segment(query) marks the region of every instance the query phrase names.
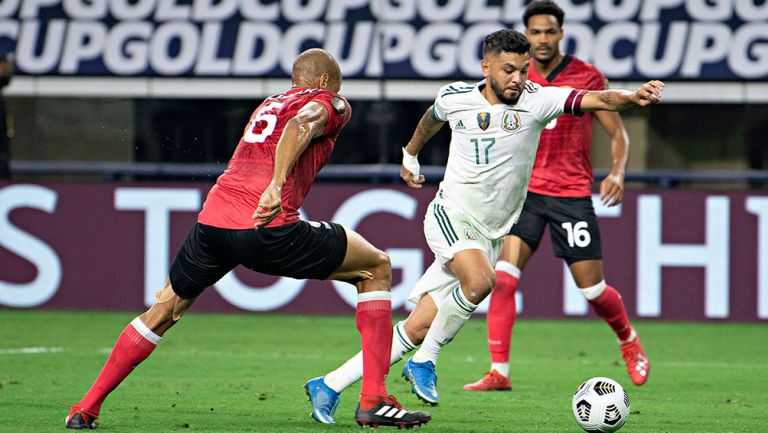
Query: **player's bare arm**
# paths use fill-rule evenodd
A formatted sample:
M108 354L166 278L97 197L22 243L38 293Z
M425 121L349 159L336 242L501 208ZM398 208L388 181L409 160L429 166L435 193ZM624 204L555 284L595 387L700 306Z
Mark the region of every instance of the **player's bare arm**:
M419 173L420 169L417 156L428 140L438 132L445 122L436 118L431 105L420 120L409 143L403 149L403 162L401 166L401 177L408 186L414 188L421 188L425 180L424 176Z
M322 135L330 114L322 104L315 102L310 102L300 109L296 116L288 121L277 144L274 167L274 172L272 180L261 196L258 206L253 215L256 228L264 227L282 212L281 193L288 173L298 158L308 146L311 140Z
M661 94L665 86L663 82L657 80L653 80L644 84L634 91L618 89L614 90L592 91L586 92L582 100L580 109L583 111L597 111L601 110L612 111L622 111L633 106L637 106L644 107L661 101Z
M620 204L623 200L625 171L628 158L629 138L619 113L607 111L599 111L594 113L602 127L611 139L611 155L612 161L610 173L603 180L600 185L600 197L603 204L610 207Z

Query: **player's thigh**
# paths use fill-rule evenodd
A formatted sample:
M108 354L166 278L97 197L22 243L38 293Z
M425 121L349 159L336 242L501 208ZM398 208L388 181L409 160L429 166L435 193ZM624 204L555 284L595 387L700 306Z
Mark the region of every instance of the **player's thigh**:
M548 215L553 248L556 256L564 259L569 265L576 262L586 260L602 260L600 231L592 203L591 197L571 198L549 197L549 211Z
M237 265L229 244L229 230L198 224L194 225L169 269L169 279L173 292L181 298L186 299L193 299L200 295L204 289L214 284Z
M525 267L532 254L535 252L539 245L545 228L547 224L547 204L544 196L533 193L528 193L518 221L513 225L507 237L509 244L508 248L506 245L501 258L511 263L521 269Z
M476 297L484 297L493 285L495 277L494 264L499 258L503 244L503 239L488 239L481 233L465 215L446 207L440 203L435 201L430 204L425 220L425 234L428 244L436 257L436 261L441 264L445 273L454 277L459 283L466 296Z
M386 253L375 247L360 234L350 229L345 228L347 239L347 246L344 258L341 264L336 270L336 272L352 272L362 270L374 270L381 267L389 268L389 259Z
M297 221L297 222L277 227L262 228L257 230L240 230L231 232L230 237L233 250L239 263L251 270L269 275L284 276L300 279L328 279L344 261L348 243L347 233L343 226L328 222L319 222Z
M424 231L427 244L435 255L437 260L444 264L452 260L457 253L467 250L478 250L486 254L491 262L495 263L500 255L503 244L503 238L492 240L484 236L474 225L469 218L460 212L451 209L438 202L434 201L429 205L424 221Z
M507 261L521 270L523 270L533 254L533 251L529 245L519 237L514 235L509 235L504 238L504 243L499 260Z

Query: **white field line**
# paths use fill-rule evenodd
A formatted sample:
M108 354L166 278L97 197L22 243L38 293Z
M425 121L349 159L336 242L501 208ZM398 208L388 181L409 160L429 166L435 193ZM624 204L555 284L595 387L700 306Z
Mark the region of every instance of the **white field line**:
M14 348L0 349L0 355L17 355L36 354L55 353L59 353L64 351L64 349L60 347L27 347L25 348Z

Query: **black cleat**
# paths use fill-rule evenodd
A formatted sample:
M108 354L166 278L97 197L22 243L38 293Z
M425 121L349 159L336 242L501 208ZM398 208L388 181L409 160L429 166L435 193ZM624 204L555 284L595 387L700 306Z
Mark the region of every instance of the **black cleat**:
M96 429L95 421L98 417L76 405L71 407L69 415L65 418L66 428L69 429Z
M427 412L412 412L405 409L399 403L393 396L389 396L376 406L366 411L362 410L359 404L356 410L355 418L358 424L363 427L367 426L373 428L381 426L391 426L400 429L408 429L425 424L431 420L431 415Z

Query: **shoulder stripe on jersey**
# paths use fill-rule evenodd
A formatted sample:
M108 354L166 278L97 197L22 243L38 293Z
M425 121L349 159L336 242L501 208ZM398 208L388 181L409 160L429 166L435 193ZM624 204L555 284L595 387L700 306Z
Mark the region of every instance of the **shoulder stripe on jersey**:
M463 90L448 90L441 94L441 97L459 94L469 93L473 91L475 89L473 88L466 88Z
M583 98L587 91L585 90L581 90L573 89L569 95L566 99L563 110L565 114L570 114L578 116L582 114L581 107L581 103Z

